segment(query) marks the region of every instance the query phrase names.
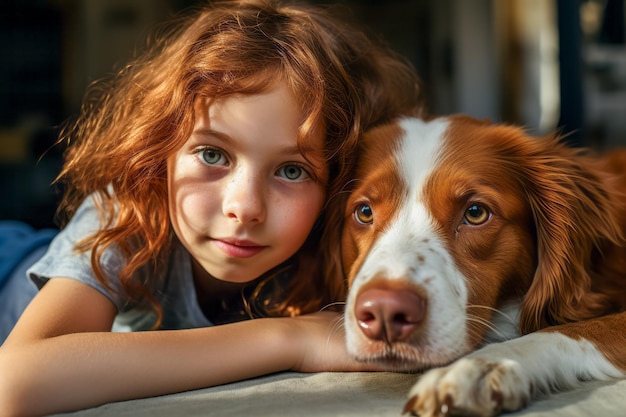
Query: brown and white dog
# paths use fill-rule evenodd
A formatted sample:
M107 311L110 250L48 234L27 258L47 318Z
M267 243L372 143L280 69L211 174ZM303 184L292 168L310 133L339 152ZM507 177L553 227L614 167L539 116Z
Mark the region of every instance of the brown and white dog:
M416 371L436 367L422 375L411 391L404 411L421 416L459 415L492 416L506 410L518 410L539 394L571 388L583 380L600 380L626 377L626 152L613 152L597 159L560 143L558 137L529 137L521 128L488 124L462 115L429 119L405 118L365 134L355 180L345 206L341 256L350 287L346 306L345 323L349 353L360 360L377 362L395 370Z

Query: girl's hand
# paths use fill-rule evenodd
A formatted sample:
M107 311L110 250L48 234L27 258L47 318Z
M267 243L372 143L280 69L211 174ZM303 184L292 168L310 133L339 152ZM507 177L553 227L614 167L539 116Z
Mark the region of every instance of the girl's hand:
M292 343L297 350L296 361L291 369L300 372L316 372L333 371L337 372L358 371L366 371L381 370L375 364L359 362L349 356L347 352L342 314L330 312L319 312L287 319L291 322L290 332L287 338L287 343Z

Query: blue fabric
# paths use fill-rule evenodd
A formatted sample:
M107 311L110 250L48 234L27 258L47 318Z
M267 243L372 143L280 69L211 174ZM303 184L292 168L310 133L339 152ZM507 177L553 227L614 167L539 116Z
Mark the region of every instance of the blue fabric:
M46 229L36 230L29 225L18 221L0 221L0 292L6 284L14 269L32 252L43 246L47 246L53 238L59 232L54 229Z
M16 221L0 221L0 344L2 344L12 329L22 313L37 292L37 287L27 278L26 269L43 256L50 242L59 231L51 229L36 230L27 224Z
M28 279L26 271L28 267L36 262L47 251L47 246L44 245L30 253L13 271L9 276L0 292L0 345L6 339L25 309L38 292L38 288L32 281Z

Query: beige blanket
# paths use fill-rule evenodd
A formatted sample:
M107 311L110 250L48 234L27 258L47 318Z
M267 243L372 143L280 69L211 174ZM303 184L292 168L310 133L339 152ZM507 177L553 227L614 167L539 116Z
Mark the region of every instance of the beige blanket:
M234 417L274 416L278 417L297 416L308 417L327 416L340 417L355 416L401 417L405 396L417 376L413 375L390 373L330 373L306 374L287 372L206 389L159 397L108 404L88 410L62 415L76 417L94 417L99 416L134 417L205 416ZM576 390L554 395L532 404L527 409L505 416L546 417L626 417L626 380L612 383L596 382L586 383Z

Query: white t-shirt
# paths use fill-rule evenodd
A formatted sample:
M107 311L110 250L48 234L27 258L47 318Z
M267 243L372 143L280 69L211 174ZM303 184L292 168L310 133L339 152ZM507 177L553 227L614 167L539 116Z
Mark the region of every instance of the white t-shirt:
M56 277L70 278L85 283L108 297L117 308L118 313L113 326L113 331L131 331L150 330L155 320L155 314L144 305L134 303L120 291L119 283L115 277L124 264L124 259L114 247L107 249L102 258L103 270L115 291L108 291L95 277L91 265L89 252L79 254L75 250L75 244L95 231L99 226L99 217L92 198L87 198L64 229L54 238L44 256L26 271L31 280L40 288L50 279ZM193 280L190 254L175 238L166 265L157 271L150 267L143 267L137 271L136 278L140 279L149 273L154 275L148 280L153 283L151 290L163 309L163 320L160 329L179 329L203 327L213 325L202 312L198 303Z

